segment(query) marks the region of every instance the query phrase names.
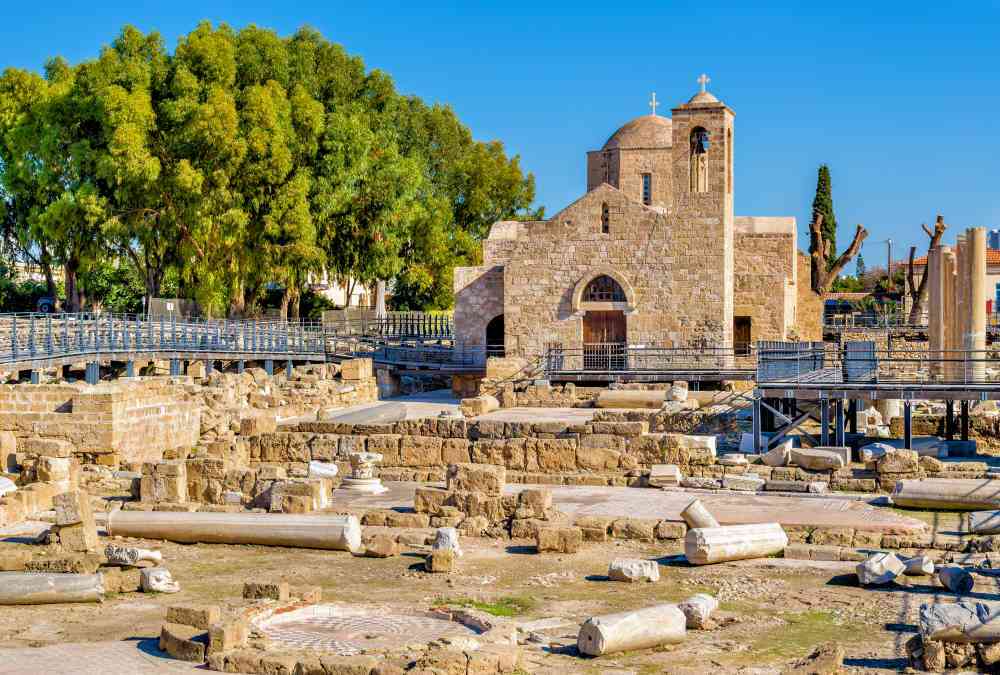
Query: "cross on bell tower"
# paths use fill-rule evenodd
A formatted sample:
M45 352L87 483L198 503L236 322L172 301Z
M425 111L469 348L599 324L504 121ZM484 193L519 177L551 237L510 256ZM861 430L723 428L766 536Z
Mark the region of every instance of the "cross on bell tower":
M700 85L702 94L706 91L706 86L711 80L706 74L702 73L697 80Z
M656 109L659 104L656 99L656 93L653 91L649 105L651 108L651 114L655 116L656 114Z

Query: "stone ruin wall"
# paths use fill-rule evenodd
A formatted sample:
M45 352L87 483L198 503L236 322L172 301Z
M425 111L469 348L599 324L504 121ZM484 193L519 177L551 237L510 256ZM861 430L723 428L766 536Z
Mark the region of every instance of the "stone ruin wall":
M62 439L70 442L82 460L114 467L162 458L163 453L175 448L195 445L198 441L200 413L195 403L183 400L180 387L166 380L142 380L92 386L77 384L26 385L0 385L0 431L11 431L17 439L34 437Z
M267 508L274 502L281 510L306 511L324 507L331 489L329 482L310 481L305 485L264 483L288 477L281 467L252 469L247 437L277 428L278 421L377 400L378 393L370 359L357 359L335 364L296 367L290 380L281 373L272 378L261 369L252 368L239 375L216 371L197 381L190 376L124 379L91 387L83 384L15 385L0 387L0 405L6 412L0 418L0 446L4 472L21 487L0 499L0 526L17 522L38 511L50 508L52 495L80 484L88 489L122 491L144 500L133 507L152 508L152 504L216 504L224 508L251 506L260 495L253 491L258 482L267 491Z

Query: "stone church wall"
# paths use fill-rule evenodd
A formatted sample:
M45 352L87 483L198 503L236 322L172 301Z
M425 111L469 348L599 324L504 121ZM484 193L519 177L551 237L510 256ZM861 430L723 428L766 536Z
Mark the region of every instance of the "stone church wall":
M734 265L734 317L751 317L751 340L784 340L794 324L796 271L795 264L796 248L795 221L790 218L761 218L739 217L736 221Z
M455 337L458 344L465 346L484 346L486 326L490 320L504 311L504 271L502 266L481 266L477 267L455 267L454 276L455 306L454 315Z
M636 202L642 203L642 174L647 173L651 174L652 206L670 208L672 201L672 153L670 148L636 148L587 152L588 172L588 192L605 182L619 189ZM605 164L609 165L605 170Z
M542 353L547 343L558 343L567 348L581 346L583 337L583 315L571 305L575 285L598 268L612 270L634 289L635 312L626 311L627 336L630 344L685 345L702 338L709 344L718 344L723 331L720 320L724 312L720 281L725 275L712 229L704 227L703 219L679 220L636 203L611 186L602 186L582 198L549 221L532 224L504 272L504 308L507 349L522 356ZM601 208L607 202L610 212L610 234L601 234Z

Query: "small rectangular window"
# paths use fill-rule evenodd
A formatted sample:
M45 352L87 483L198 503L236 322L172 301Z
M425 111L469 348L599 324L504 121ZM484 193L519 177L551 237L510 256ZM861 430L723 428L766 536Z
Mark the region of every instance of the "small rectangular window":
M642 176L642 200L645 205L651 205L652 201L651 173L644 173Z

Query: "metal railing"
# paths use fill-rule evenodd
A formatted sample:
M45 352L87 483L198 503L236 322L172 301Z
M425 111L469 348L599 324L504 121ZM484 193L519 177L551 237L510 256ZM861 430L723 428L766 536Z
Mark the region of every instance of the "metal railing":
M326 331L339 335L353 335L357 336L435 339L452 339L454 334L452 316L444 314L430 314L422 312L392 312L382 317L369 317L325 319L323 323Z
M872 341L852 341L840 348L836 344L816 342L796 343L761 342L757 346L758 358L756 380L759 384L776 383L830 385L842 384L863 385L873 384L902 385L1000 385L1000 360L990 350L957 350L943 351L892 349L877 350Z
M599 344L586 344L578 348L549 347L546 351L541 364L547 376L569 373L619 374L649 374L691 371L716 372L753 368L753 350L718 347L653 347L603 343Z
M366 336L358 338L328 334L327 343L328 353L343 357L369 357L377 362L404 367L429 367L441 369L485 368L487 356L503 356L495 350L482 346L456 346L449 344L430 345L424 344L407 344L407 340L399 340Z
M6 364L78 356L165 352L255 354L318 355L324 354L325 339L322 324L272 321L182 319L164 317L149 319L141 315L95 314L0 314L0 363Z

